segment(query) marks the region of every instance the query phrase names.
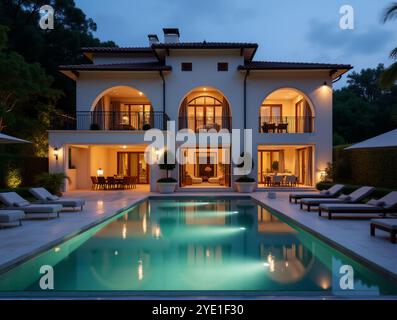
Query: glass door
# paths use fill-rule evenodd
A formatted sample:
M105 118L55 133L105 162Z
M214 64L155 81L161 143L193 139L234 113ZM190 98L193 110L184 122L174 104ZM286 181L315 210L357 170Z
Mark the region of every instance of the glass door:
M144 152L118 152L118 159L117 163L118 169L118 175L123 176L127 176L136 177L137 183L141 184L145 184L149 183L149 168L144 158Z

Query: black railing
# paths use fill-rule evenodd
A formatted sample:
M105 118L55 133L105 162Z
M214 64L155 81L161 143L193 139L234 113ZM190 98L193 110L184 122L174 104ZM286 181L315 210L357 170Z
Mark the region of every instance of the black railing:
M232 118L229 116L222 116L218 117L205 118L193 117L179 117L179 129L184 129L188 128L196 132L202 129L207 130L214 129L218 131L222 129L226 129L231 130L231 124Z
M291 116L281 117L259 116L259 132L262 133L309 133L314 132L314 117L310 116Z
M100 112L94 111L92 112L76 112L76 118L59 116L53 122L53 126L55 129L76 130L127 130L131 131L138 130L147 130L153 128L164 130L169 117L165 113L157 111L149 112L124 112L118 111Z

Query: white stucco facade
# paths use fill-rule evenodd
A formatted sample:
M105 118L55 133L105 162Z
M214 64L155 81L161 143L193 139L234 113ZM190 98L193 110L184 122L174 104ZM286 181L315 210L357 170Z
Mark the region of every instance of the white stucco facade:
M112 53L89 53L93 62L88 69L74 67L70 72L65 66L62 71L76 81L76 111L77 125L76 130L50 130L49 135L50 172L64 171L73 175L78 182L69 183L67 188L90 188L90 176L94 175L97 167L106 168L115 161L115 157L111 159L111 149L121 149L126 146L142 150L150 142L144 142L144 130L92 130L88 127L79 125L79 115L93 113L99 100L114 88L125 87L134 89L150 103L153 112L165 113L170 120L175 120L177 129L183 101L188 95L196 90L215 90L222 95L229 105L231 129L244 129L244 118L246 118L246 129L252 129L253 161L258 164L258 149L302 146L311 147L311 187L319 181L321 173L332 159L332 80L347 70L338 71L338 66L325 65L316 67L296 66L289 68L249 68L252 58L247 59L247 55L243 53L244 46L236 48L234 43L231 47L204 43L194 48L182 44L178 47L170 46L161 57L153 46L154 53L151 58L147 51L141 56L136 52L118 54L117 51ZM290 89L297 93L307 101L313 120L313 126L309 132L292 133L282 132L261 132L260 108L265 98L280 89ZM163 175L154 164L150 169L149 185L152 191L156 190L156 180ZM76 149L74 159L76 168L70 170L70 146ZM165 69L146 67L148 63L156 63L169 69ZM218 71L218 63L227 63L228 71ZM182 71L181 65L187 62L191 64L191 71ZM251 177L258 177L258 165L255 164ZM174 170L172 175L179 180L180 170ZM53 156L54 148L58 149L58 160ZM103 155L95 151L98 146L102 148ZM290 118L295 117L285 106L285 113L290 112ZM229 187L234 188L233 175ZM102 160L93 161L94 157ZM116 66L108 68L109 64ZM295 106L291 110L297 110ZM73 170L77 170L77 176Z

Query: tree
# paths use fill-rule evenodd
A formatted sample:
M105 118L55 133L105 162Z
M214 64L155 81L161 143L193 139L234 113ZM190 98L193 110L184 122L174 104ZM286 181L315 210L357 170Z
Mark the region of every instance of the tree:
M8 50L7 45L7 28L0 25L0 131L5 131L39 142L43 141L42 136L49 127L49 120L51 113L55 111L55 105L57 100L61 95L61 91L52 88L53 79L45 74L45 71L36 63L27 63L23 57L16 52ZM34 143L35 153L41 153L42 146ZM38 135L38 139L34 138ZM45 145L43 149L47 149Z
M396 62L392 64L383 72L383 73L380 79L380 83L382 87L387 88L391 87L395 82L397 79L397 62ZM383 14L383 23L387 23L388 21L393 20L397 17L397 2L393 2L390 6L386 8ZM389 54L390 58L395 59L397 58L397 48L396 46Z
M379 64L375 69L364 69L359 72L354 72L348 76L347 86L334 92L333 124L334 128L334 145L358 142L393 129L397 126L397 86L393 85L387 90L381 88L379 82L381 76L385 69L383 65Z

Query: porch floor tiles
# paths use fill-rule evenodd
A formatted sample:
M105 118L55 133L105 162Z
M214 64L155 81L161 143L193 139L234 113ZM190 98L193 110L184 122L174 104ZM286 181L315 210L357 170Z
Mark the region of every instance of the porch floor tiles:
M87 200L83 212L67 212L61 213L61 219L39 220L25 220L22 227L9 228L0 230L0 270L18 260L53 244L68 235L74 234L80 230L86 228L102 219L110 216L122 208L132 205L149 196L160 194L148 192L148 188L144 186L138 186L137 190L113 191L79 191L69 192L65 196L81 197ZM369 220L352 220L338 219L330 220L318 217L317 212L309 212L299 210L299 205L293 205L288 202L288 192L277 192L277 199L267 199L267 192L258 192L251 194L244 194L245 196L250 195L260 202L280 212L285 216L310 229L338 246L346 249L361 258L379 266L397 278L397 245L389 243L388 234L378 230L376 237L371 237L369 231ZM242 196L243 194L232 192L206 192L177 192L166 196L167 198L186 195L190 197L195 196Z

